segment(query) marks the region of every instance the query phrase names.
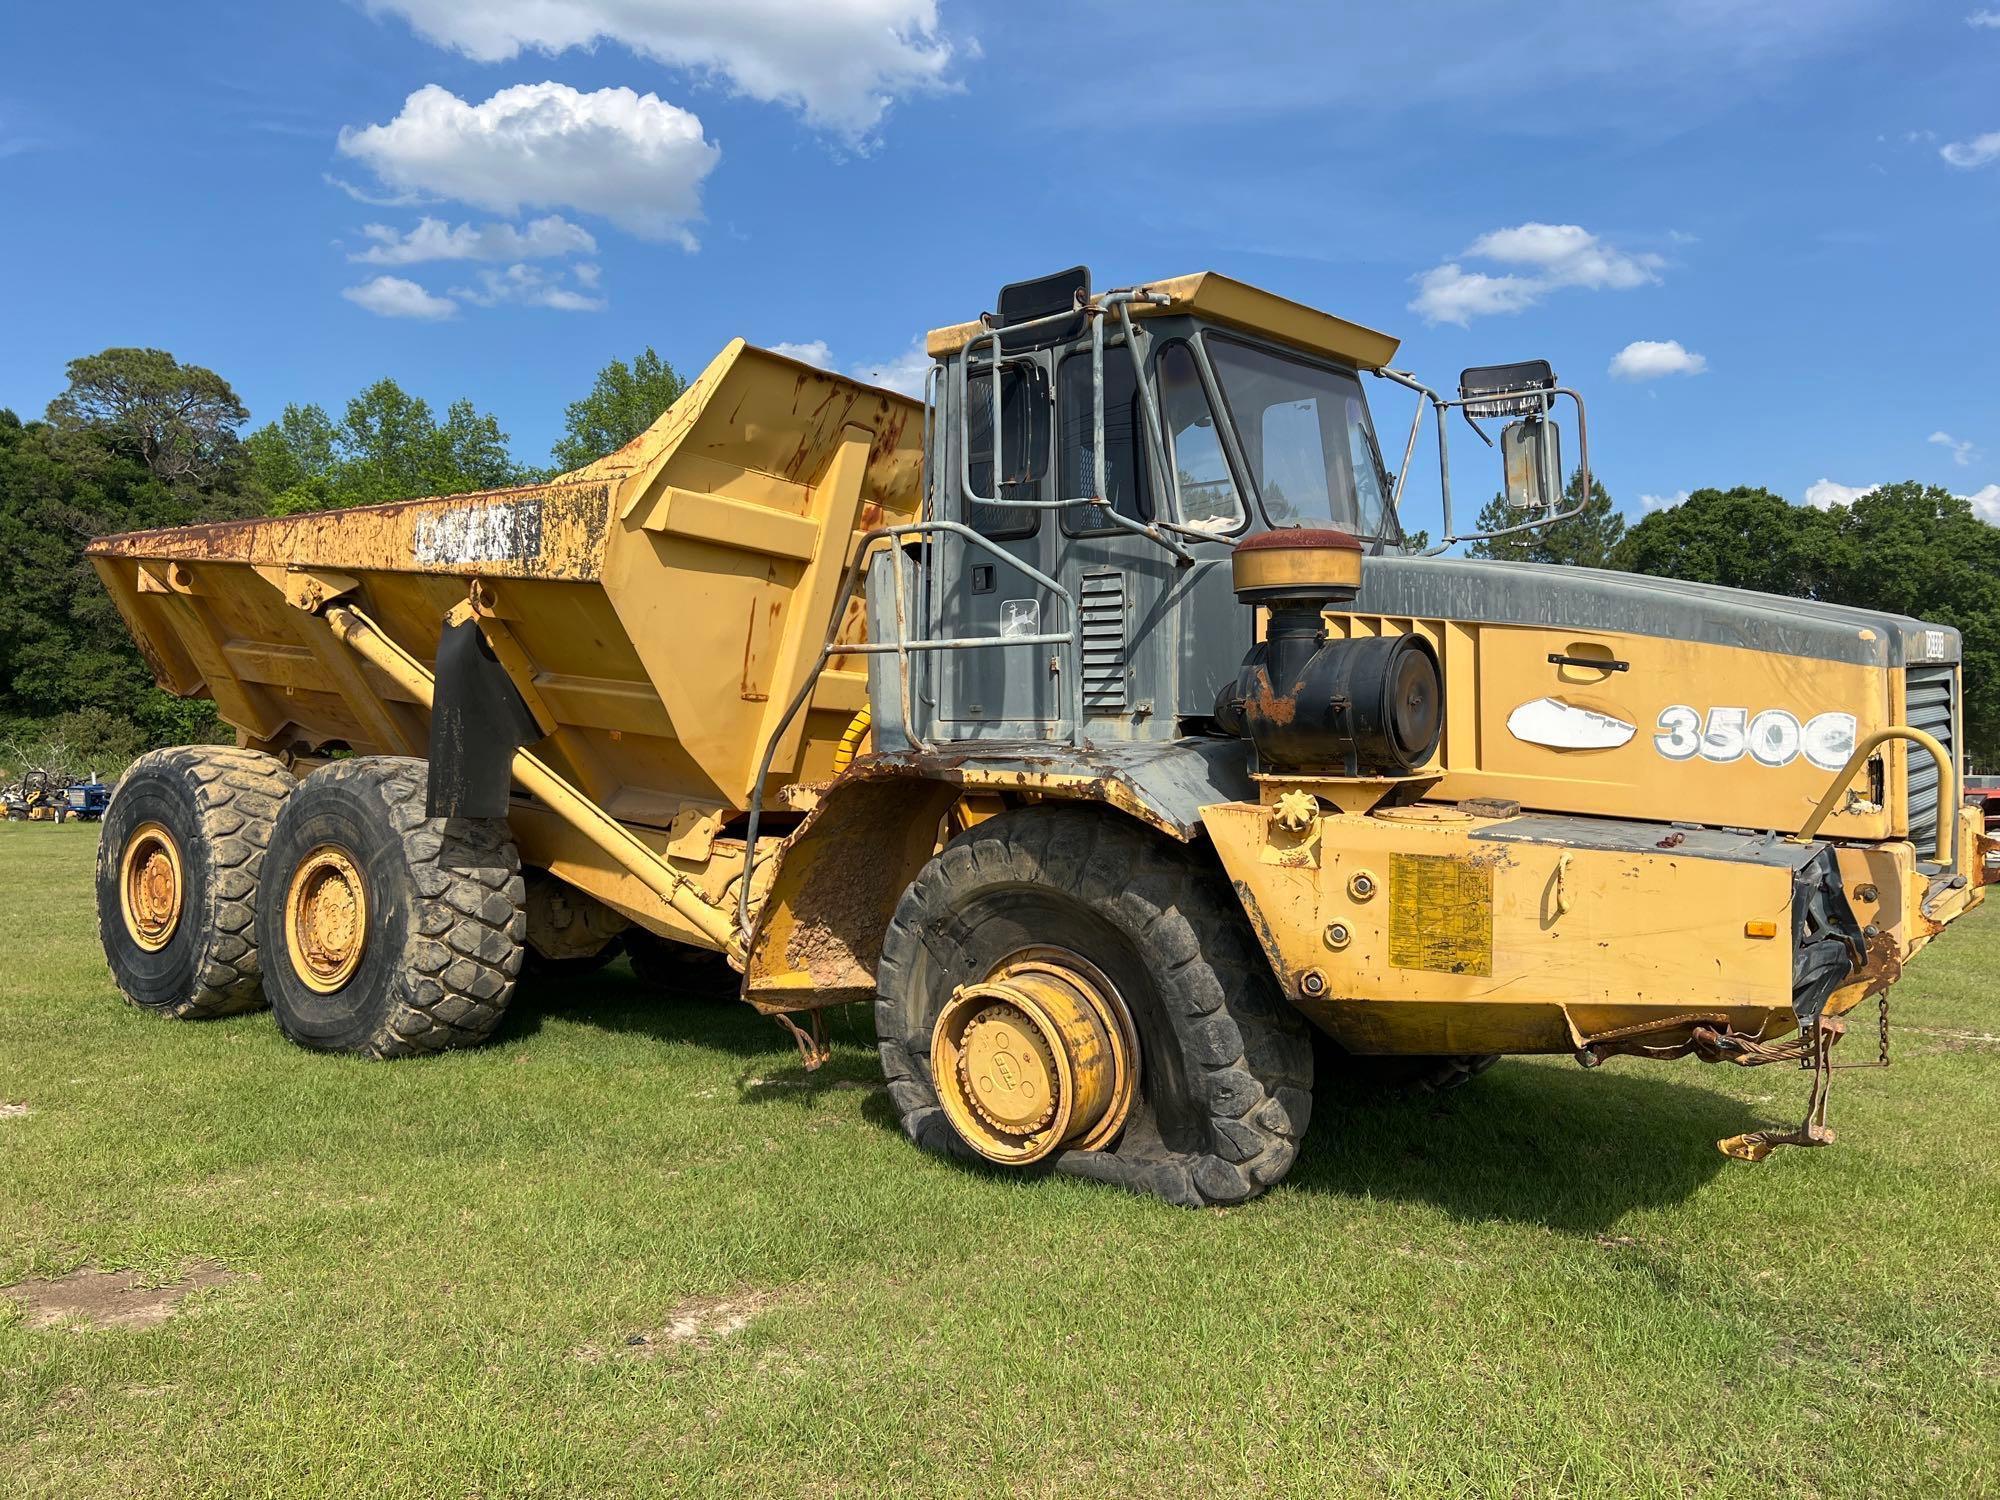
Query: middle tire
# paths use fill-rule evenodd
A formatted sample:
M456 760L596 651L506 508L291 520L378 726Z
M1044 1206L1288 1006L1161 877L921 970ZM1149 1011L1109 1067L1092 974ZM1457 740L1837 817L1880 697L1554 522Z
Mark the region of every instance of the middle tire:
M504 819L426 818L427 764L420 759L373 757L338 762L310 776L289 799L277 821L263 867L256 918L266 994L283 1034L305 1047L387 1059L479 1044L498 1026L520 972L525 925L524 889L517 852Z
M1041 806L1002 813L952 840L907 889L889 926L878 971L876 1029L890 1094L908 1136L925 1148L999 1161L1012 1158L1194 1206L1241 1202L1279 1181L1291 1167L1311 1115L1312 1053L1306 1020L1284 1002L1239 906L1216 869L1177 844L1101 808ZM1073 1106L1084 1123L1055 1150L1046 1148ZM1130 1027L1137 1053L1116 1034Z

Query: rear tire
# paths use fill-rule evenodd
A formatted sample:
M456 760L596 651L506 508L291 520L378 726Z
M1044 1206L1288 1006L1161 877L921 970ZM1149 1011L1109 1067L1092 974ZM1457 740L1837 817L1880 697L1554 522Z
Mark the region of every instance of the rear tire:
M262 1006L260 957L254 918L260 876L276 818L297 783L281 762L268 754L225 747L177 747L149 752L137 759L121 778L103 818L95 870L99 934L115 984L130 1003L174 1019L209 1018L252 1011Z
M387 1058L425 1054L484 1042L500 1023L520 972L525 924L519 857L504 819L426 818L427 766L421 759L377 757L340 761L313 774L288 802L273 833L258 905L257 929L266 960L266 991L280 1029L290 1040L312 1049Z
M579 980L606 967L622 952L628 920L601 902L572 887L545 870L535 867L523 868L526 918L521 980L563 983Z
M1138 1046L1137 1091L1122 1129L1096 1149L1058 1149L1041 1160L1057 1171L1123 1186L1187 1206L1239 1203L1279 1181L1292 1166L1311 1114L1312 1054L1306 1022L1284 1002L1238 905L1217 871L1190 851L1100 808L1043 806L1006 812L953 839L906 891L888 928L878 974L877 1035L891 1097L909 1137L925 1149L991 1160L970 1146L941 1103L930 1054L938 1018L960 986L980 984L1026 953L1068 952L1106 982L1130 1016Z

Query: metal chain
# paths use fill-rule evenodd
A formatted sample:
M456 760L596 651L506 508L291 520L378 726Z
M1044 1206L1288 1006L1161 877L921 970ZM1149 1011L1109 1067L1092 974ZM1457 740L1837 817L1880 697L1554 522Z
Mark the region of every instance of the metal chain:
M1885 1068L1890 1066L1889 990L1885 987L1879 995L1879 1057L1878 1066Z

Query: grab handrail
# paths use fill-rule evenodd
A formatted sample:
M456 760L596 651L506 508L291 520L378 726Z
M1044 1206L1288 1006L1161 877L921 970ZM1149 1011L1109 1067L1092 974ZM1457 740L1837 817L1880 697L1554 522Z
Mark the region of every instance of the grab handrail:
M1860 741L1802 828L1789 839L1796 844L1811 842L1856 774L1881 745L1895 738L1915 742L1930 754L1939 768L1939 815L1934 859L1951 873L1958 873L1959 820L1956 773L1946 748L1930 733L1903 724L1875 730Z

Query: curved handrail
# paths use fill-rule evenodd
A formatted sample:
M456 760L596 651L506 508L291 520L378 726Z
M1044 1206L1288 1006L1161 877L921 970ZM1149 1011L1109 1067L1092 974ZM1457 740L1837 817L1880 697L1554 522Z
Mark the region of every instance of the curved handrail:
M1880 746L1893 738L1914 742L1930 754L1939 768L1939 810L1935 862L1958 874L1958 839L1959 821L1956 772L1947 749L1930 733L1903 724L1873 731L1858 743L1847 761L1802 828L1789 839L1798 844L1811 842L1859 770Z

